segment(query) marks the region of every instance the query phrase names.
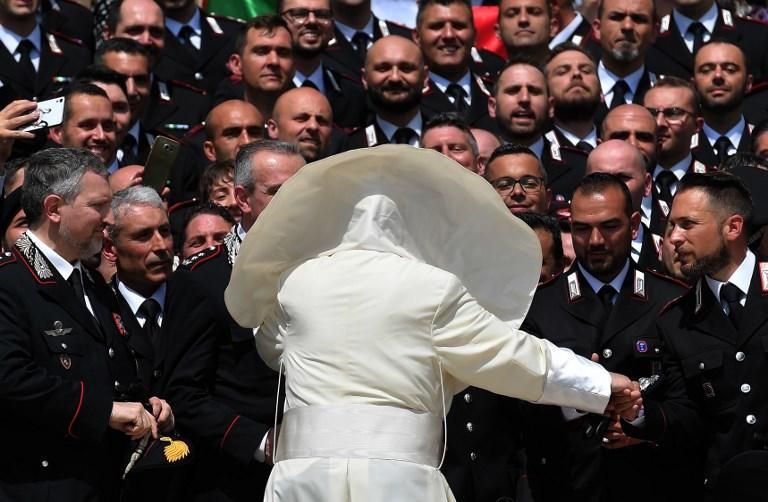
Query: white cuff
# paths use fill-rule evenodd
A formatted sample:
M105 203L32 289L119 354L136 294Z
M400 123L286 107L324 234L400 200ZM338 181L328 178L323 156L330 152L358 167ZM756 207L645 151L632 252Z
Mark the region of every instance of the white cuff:
M259 462L263 463L266 459L265 449L266 445L267 438L270 432L267 432L263 438L258 448L254 454L254 459Z

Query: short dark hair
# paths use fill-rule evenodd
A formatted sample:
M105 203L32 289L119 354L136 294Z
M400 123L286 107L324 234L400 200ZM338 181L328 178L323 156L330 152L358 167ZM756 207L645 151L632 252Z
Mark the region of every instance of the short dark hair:
M149 62L150 58L150 55L146 47L135 40L122 37L115 37L104 41L94 54L94 63L104 63L103 58L106 53L125 53L133 55L139 55L145 57Z
M713 36L699 48L699 51L705 47L711 45L730 45L738 50L742 57L743 67L745 74L749 74L749 69L747 66L747 57L743 49L739 45L728 39L721 36ZM694 65L693 71L695 72L696 69ZM694 62L695 60L695 53L694 55Z
M195 217L208 214L221 217L228 223L233 226L237 223L229 211L224 207L211 201L204 201L188 209L185 213L183 221L182 232L181 238L176 245L177 251L181 250L187 238L187 228L189 224Z
M631 218L633 211L632 198L629 190L625 183L618 177L612 174L601 172L596 172L588 175L583 178L574 191L573 201L577 192L587 195L601 194L611 187L618 189L622 193L624 200L624 213L628 219Z
M242 56L247 39L247 35L250 30L262 30L271 35L277 30L281 28L286 29L290 35L290 30L287 23L282 16L275 14L257 16L249 20L241 29L236 39L235 46L235 52Z
M234 184L234 160L223 160L214 162L205 167L200 176L199 185L199 189L201 196L201 200L205 201L209 200L210 192L215 182L220 179L228 176Z
M751 133L752 142L751 145L751 149L753 153L757 154L757 142L760 136L768 132L768 119L764 119L757 124L753 129Z
M73 85L84 84L92 84L99 83L116 85L120 87L126 95L128 94L126 84L126 76L113 70L102 63L94 63L87 67L78 74Z
M543 69L545 76L550 63L554 58L565 52L573 51L581 53L588 57L591 62L597 66L597 63L593 55L583 47L572 42L566 41L555 46L549 53L545 59Z
M7 197L7 188L19 173L28 166L29 161L29 157L19 157L7 161L4 165L5 173L3 181L3 195Z
M751 224L753 209L752 197L748 189L739 177L727 171L715 171L706 173L688 173L681 180L677 190L677 194L690 190L697 189L702 191L707 195L708 203L718 211L729 215L738 214L743 218L747 227Z
M662 76L653 84L651 89L662 88L683 88L687 90L692 94L694 102L694 113L698 116L700 112L701 100L698 92L692 82L688 80L673 76Z
M117 25L121 20L121 8L124 0L113 0L109 7L107 18L107 22L106 26L111 33L115 32ZM161 5L161 10L163 10L163 14L165 17L165 13Z
M604 0L599 0L598 4L597 13L597 19L601 19L604 9ZM656 0L652 0L652 21L655 23L657 19Z
M453 127L462 131L466 136L474 157L479 156L479 149L477 141L472 133L470 128L466 121L457 114L453 112L441 112L429 119L423 127L421 137L423 138L427 131L441 127Z
M461 4L467 8L470 16L470 25L471 29L475 30L472 6L471 2L468 0L418 0L417 6L416 27L420 25L423 20L423 15L426 8L432 5L436 5L449 6L453 4Z
M498 158L509 155L530 155L537 161L544 180L545 186L548 182L548 176L546 170L540 160L532 150L526 146L514 143L507 143L500 146L494 150L487 161L484 176L490 182L490 165Z
M496 82L493 87L492 94L495 98L498 93L498 83L500 80L503 73L512 66L523 65L532 67L541 73L546 84L546 75L540 63L535 59L532 56L521 53L522 54L516 54L510 57L502 68L498 73ZM545 90L548 94L548 89L545 85Z
M80 191L80 183L85 173L93 172L107 179L107 170L102 161L92 153L84 149L68 148L48 148L32 155L26 168L21 205L25 212L31 228L43 218L43 203L46 197L53 194L58 195L68 202L73 201Z
M553 241L554 255L555 259L558 263L562 263L564 259L564 253L563 249L560 225L557 218L553 216L543 214L534 212L521 212L514 215L519 218L527 224L533 230L541 229L546 231L551 234Z
M545 9L548 17L551 19L553 15L552 4L553 0L543 0L543 1L545 5ZM500 1L498 2L499 6L497 18L497 22L500 22L503 13L501 9L501 3Z
M103 89L91 83L76 83L70 87L66 95L64 103L62 123L66 123L72 115L71 98L77 95L100 96L109 101L109 97Z

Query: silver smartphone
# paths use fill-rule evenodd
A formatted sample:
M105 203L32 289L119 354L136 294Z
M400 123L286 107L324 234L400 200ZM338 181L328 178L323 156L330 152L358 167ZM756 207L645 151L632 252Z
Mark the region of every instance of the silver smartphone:
M63 97L58 97L38 103L37 108L40 114L38 120L34 123L29 125L22 129L24 131L35 131L40 129L53 127L61 124L63 119L63 113L65 98Z

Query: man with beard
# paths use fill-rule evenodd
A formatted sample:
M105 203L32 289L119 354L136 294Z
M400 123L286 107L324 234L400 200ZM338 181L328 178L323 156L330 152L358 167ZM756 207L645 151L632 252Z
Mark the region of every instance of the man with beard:
M625 103L641 103L645 92L652 86L656 76L645 68L646 55L655 35L656 10L653 0L604 0L599 3L598 16L594 21L593 33L600 45L598 73L604 103L598 109L596 123L600 123L608 110Z
M682 273L696 282L690 292L667 307L658 320L658 331L665 346L665 382L659 393L644 396L643 417L637 424L623 424L627 434L669 445L682 445L702 441L707 454L702 456L704 467L699 479L707 497L689 494L688 498L699 500L756 501L764 499L766 491L765 465L768 410L768 387L764 383L768 377L768 363L765 358L766 320L768 313L768 284L765 279L768 264L758 261L747 245L753 207L749 192L737 177L726 172L690 173L681 182L671 210L668 226L669 238L680 260Z
M455 112L471 126L495 131L495 122L488 116L487 101L499 70L503 67L503 61L494 54L474 47L476 33L471 5L467 0L428 0L420 2L413 38L420 47L429 70L429 81L423 94L422 105L425 114L429 117L441 112Z
M553 49L546 62L545 71L550 97L555 132L560 144L576 147L588 153L597 146L597 132L594 122L596 111L601 102L600 88L595 62L586 50L574 44L566 42Z
M317 90L306 87L289 90L276 101L272 117L267 121L267 133L269 138L295 144L307 162L312 162L328 155L331 137L333 117L330 105L325 97Z
M204 89L212 96L219 82L228 77L230 73L226 65L230 55L234 50L235 40L244 23L232 18L211 15L199 8L194 0L158 0L165 15L164 47L160 58L153 72L164 80L178 81Z
M356 130L347 137L346 149L351 149L390 143L410 144L417 147L421 136L423 121L420 109L421 93L427 79L427 70L420 49L414 42L399 36L389 36L376 41L368 51L363 76L363 83L375 114L373 119L366 127Z
M743 51L735 44L719 40L712 40L700 48L695 57L693 81L701 99L703 122L698 138L698 153L701 161L708 165L720 166L728 156L736 152L749 152L751 147L750 131L753 126L747 123L742 112L742 105L745 93L750 89L753 76L747 73L746 57Z
M699 115L700 105L698 95L691 82L674 77L664 77L658 81L654 87L645 94L644 105L656 119L657 133L657 163L651 171L653 178L653 191L643 199L643 217L655 234L663 235L667 218L677 186L687 172L706 172L709 168L697 159L699 148L692 148L692 138L698 139L697 133L701 128L702 120Z
M308 87L315 88L327 98L331 105L335 123L343 128L351 129L364 126L366 118L366 109L365 94L359 82L354 82L349 75L342 72L330 62L324 63L322 56L333 36L333 17L330 0L281 0L281 14L285 20L292 35L294 59L296 71L293 77L293 84L297 87Z
M620 178L606 173L593 173L584 178L574 193L571 205L571 224L576 263L569 271L540 286L535 295L522 329L598 362L608 370L627 373L633 379L658 378L661 373L661 346L654 325L658 312L671 300L684 293L686 289L677 282L638 267L630 257L632 240L640 223L640 215L633 207L630 191ZM570 500L614 502L682 500L674 497L686 494L687 484L673 477L670 451L660 449L651 444L628 440L622 433L616 416L609 423L601 416L586 414L573 408L524 406L525 427L523 431L528 457L528 477L535 500L542 502ZM625 482L627 472L643 480L628 491Z
M768 78L768 52L764 51L768 44L768 30L763 22L741 17L734 12L712 0L675 0L673 12L661 18L658 37L649 50L648 65L651 70L660 75L670 75L686 79L693 77L695 52L708 40L721 38L737 44L747 56L747 70L758 82Z
M548 188L552 191L552 196L569 202L574 189L583 176L587 153L576 148L559 144L555 131L550 131L544 134L548 116L549 102L548 91L544 75L539 68L527 61L517 60L510 60L504 70L500 73L498 81L488 103L490 117L495 118L501 133L500 137L504 143L514 143L526 146L539 158L548 176Z
M411 38L411 30L405 27L377 17L373 14L371 7L371 0L331 0L334 24L333 35L323 58L341 69L356 82L360 82L367 52L373 43L386 36L395 35Z
M549 53L548 43L555 31L556 26L552 18L552 6L549 0L501 0L499 4L499 11L497 23L495 27L497 35L501 40L510 58L527 57L539 64L543 64Z

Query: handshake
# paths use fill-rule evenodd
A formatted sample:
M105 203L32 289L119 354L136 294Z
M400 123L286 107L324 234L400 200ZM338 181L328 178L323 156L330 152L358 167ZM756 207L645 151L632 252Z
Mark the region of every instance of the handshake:
M611 415L617 415L626 420L631 421L636 419L642 406L642 397L639 383L631 380L627 377L623 375L615 373L610 373L611 377L611 396L607 407L605 411Z

